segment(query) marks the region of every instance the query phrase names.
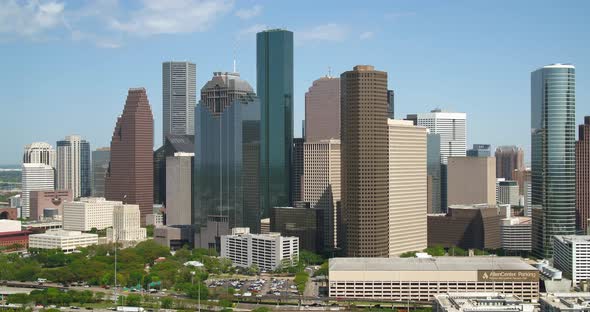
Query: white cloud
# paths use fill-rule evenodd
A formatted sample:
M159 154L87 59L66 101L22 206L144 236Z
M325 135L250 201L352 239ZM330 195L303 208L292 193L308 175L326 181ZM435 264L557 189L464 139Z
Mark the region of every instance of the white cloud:
M375 33L371 31L367 31L365 32L364 32L359 35L359 39L364 40L370 39L374 37Z
M207 30L214 21L224 14L231 10L233 2L225 0L218 1L214 0L143 0L141 8L136 11L131 13L129 17L122 20L118 20L114 19L110 24L113 29L132 34L143 35L168 34L199 32Z
M401 11L399 12L393 12L387 13L385 14L385 18L388 19L395 20L400 18L407 17L415 16L416 14L415 12L405 11Z
M319 25L307 30L296 32L295 35L296 40L300 42L313 41L342 41L346 39L349 34L349 30L347 26L333 23L328 24Z
M256 24L251 26L250 26L239 31L237 35L238 39L252 39L249 37L251 37L257 33L267 29L269 28L267 25L263 24Z
M64 9L64 3L55 1L43 1L29 0L24 2L13 0L0 1L0 33L6 33L11 35L15 35L31 37L37 37L46 31L56 28L64 23L63 19Z
M240 18L243 19L250 19L260 15L262 12L262 8L264 8L260 5L256 5L251 8L247 9L240 9L236 11L235 15Z

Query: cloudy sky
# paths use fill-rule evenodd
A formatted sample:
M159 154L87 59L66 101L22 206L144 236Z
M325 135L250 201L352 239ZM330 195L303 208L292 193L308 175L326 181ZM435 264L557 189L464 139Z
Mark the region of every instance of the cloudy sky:
M197 63L197 88L201 87L216 71L230 71L235 54L239 73L255 87L255 32L270 28L287 28L295 33L295 133L300 134L305 92L314 80L327 74L329 67L336 75L358 64L370 64L389 73L389 87L396 91L396 118L408 113L423 112L436 107L468 113L468 143L513 144L522 145L529 152L530 72L543 65L558 62L575 64L577 68L577 122L590 113L590 21L587 17L590 7L588 1L411 1L394 0L372 1L261 1L135 0L0 0L0 164L19 164L23 146L34 141L46 141L52 144L69 134L79 134L90 141L92 149L109 144L116 118L121 112L128 88L142 86L147 88L155 119L155 148L161 144L161 62L169 60L188 60Z

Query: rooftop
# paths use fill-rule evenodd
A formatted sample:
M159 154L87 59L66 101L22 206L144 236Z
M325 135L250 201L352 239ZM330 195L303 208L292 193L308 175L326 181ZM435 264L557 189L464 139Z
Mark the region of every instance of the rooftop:
M519 311L528 311L532 312L534 309L534 305L529 303L524 303L519 297L509 294L505 294L493 292L476 292L472 293L449 293L437 295L435 296L435 300L449 312L470 311L510 311L514 312Z
M570 242L580 243L584 242L589 243L590 241L590 235L556 235L555 238L561 241Z
M421 258L333 258L329 260L329 270L332 271L464 271L487 270L509 270L536 271L537 269L527 264L520 257L508 257L482 256L480 257L443 257Z
M574 293L546 293L540 294L540 300L545 302L553 307L561 309L566 309L569 311L582 311L583 308L586 312L590 307L590 293L586 292L576 292Z

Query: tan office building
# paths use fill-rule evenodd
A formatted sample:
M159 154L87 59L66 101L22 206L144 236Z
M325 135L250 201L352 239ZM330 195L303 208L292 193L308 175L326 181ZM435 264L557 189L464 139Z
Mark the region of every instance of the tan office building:
M337 247L337 203L341 198L341 165L340 140L332 139L304 143L304 165L303 186L303 201L309 202L311 208L320 209L324 212L323 222L324 226L324 242L323 244L324 248L333 248Z
M358 65L351 71L344 72L341 76L341 150L342 160L341 187L342 197L341 202L343 214L342 220L344 237L346 242L345 254L354 257L387 257L389 253L389 207L388 203L389 191L388 166L388 126L387 73L375 70L373 66L365 65Z
M425 127L414 126L412 121L388 119L389 133L389 256L398 256L405 252L422 250L427 247L427 138L427 131Z
M427 302L433 300L436 295L452 292L496 292L518 296L521 300L530 301L537 300L539 295L539 274L537 269L527 264L518 257L449 257L415 258L335 258L329 259L329 296L334 299L379 300L403 301L401 302L414 301Z
M448 205L459 205L478 204L485 203L489 205L496 205L496 163L494 157L448 157Z

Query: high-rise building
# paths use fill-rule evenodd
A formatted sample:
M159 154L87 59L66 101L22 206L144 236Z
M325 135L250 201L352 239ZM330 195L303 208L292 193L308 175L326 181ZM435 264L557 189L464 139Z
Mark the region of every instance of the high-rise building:
M423 126L429 129L431 134L440 134L441 177L440 200L442 209L445 211L448 205L447 194L447 159L451 156L466 156L466 113L461 113L445 112L440 109L436 109L428 113L423 113L408 115L406 119L414 121L414 125Z
M105 177L107 173L109 165L110 157L110 147L103 147L99 148L92 152L92 196L97 197L104 197L105 181Z
M54 168L56 167L56 152L50 144L43 142L35 142L25 146L23 156L23 163L40 163L48 165Z
M270 224L270 232L280 233L284 236L298 237L300 249L322 254L334 249L324 249L324 214L322 209L311 208L305 202L302 206L300 201L296 207L274 207L271 209Z
M21 208L20 217L25 218L30 217L30 191L42 191L44 190L49 191L54 189L54 168L48 165L39 163L24 163L22 166L22 189Z
M439 213L446 210L446 207L442 207L441 196L441 178L440 143L440 134L437 134L428 132L427 137L427 184L428 194L427 207L428 213Z
M122 203L119 201L110 201L100 198L88 197L90 198L82 198L78 201L68 202L63 205L63 229L70 231L90 231L94 228L98 230L102 230L113 226L113 211L115 206Z
M388 90L387 93L388 111L388 118L393 119L394 119L394 115L395 109L394 104L395 94L394 90Z
M324 240L323 245L326 250L334 249L337 245L337 203L341 197L341 165L340 140L332 139L312 142L305 142L304 149L303 201L309 203L311 208L319 209L323 214L323 221L324 225L323 234Z
M586 116L584 119L584 124L579 125L579 138L576 144L575 152L576 160L576 214L577 228L586 233L588 226L588 220L590 217L590 116Z
M496 205L496 198L495 157L449 157L448 162L448 205L455 205L483 204Z
M292 181L291 183L292 191L291 197L293 202L301 201L303 197L302 194L303 191L302 186L302 177L304 173L304 144L305 140L302 138L293 138L293 157L291 169L291 175Z
M268 217L271 207L282 207L291 205L291 175L293 131L293 33L285 30L274 29L257 33L257 93L260 100L260 203L261 215L259 219Z
M552 258L552 237L556 235L575 235L576 224L575 129L575 69L573 65L554 64L546 66L531 73L531 106L532 178L533 254L539 258Z
M567 278L571 279L572 283L574 287L580 286L580 282L587 282L590 278L590 236L586 235L555 235L553 239L554 248L553 261L555 268L562 271ZM571 309L571 311L579 311L583 309Z
M308 90L305 95L305 141L316 141L328 139L340 139L340 79L332 77L328 75L314 81L312 86Z
M469 157L490 157L491 155L491 145L487 144L473 144L473 148L468 150L467 149L466 155Z
M519 187L516 181L512 181L498 181L497 192L497 203L502 204L509 204L512 206L519 206L520 197L519 196Z
M228 234L232 227L250 227L254 233L259 233L261 214L258 202L258 176L260 125L260 103L250 84L241 78L238 73L216 72L211 79L201 88L201 99L196 108L196 124L194 169L194 207L192 213L192 222L195 226L197 246L219 249L219 236Z
M56 189L72 191L74 198L90 196L91 191L90 172L90 146L87 141L76 135L71 135L62 140L57 142Z
M133 204L116 204L113 209L112 219L113 223L112 228L107 229L107 238L111 241L136 242L141 241L146 239L146 229L141 227L141 223L143 219L140 212L140 206Z
M515 169L512 173L511 179L505 178L507 180L513 180L517 182L519 186L519 194L525 196L527 191L526 190L525 183L526 185L527 181L530 186L531 178L531 172L530 168L524 168L520 169ZM496 161L497 166L498 165L498 161Z
M503 178L509 180L513 178L513 172L517 170L521 171L525 169L524 162L524 152L522 148L515 146L500 146L495 149L496 167L496 178Z
M388 119L389 133L389 256L393 257L409 251L424 250L427 246L427 132L426 128L414 126L411 121Z
M110 149L110 163L105 180L105 196L107 200L121 201L125 204L138 204L141 212L141 223L145 223L145 215L153 213L153 140L154 132L153 117L145 88L130 88L128 94L122 115L118 117L112 137Z
M375 70L371 65L358 65L351 71L344 72L341 76L341 154L342 160L341 189L342 221L346 255L352 257L387 257L389 253L389 182L388 169L389 163L388 136L387 73Z
M194 140L194 135L167 135L162 146L157 149L154 153L153 163L154 177L153 179L154 183L154 203L159 204L166 205L166 161L167 157L172 157L176 153L194 153L195 149Z
M192 180L194 153L184 153L180 152L166 158L166 211L166 225L182 225L191 224L192 216L192 195L193 185Z
M168 135L194 135L194 108L196 104L196 64L189 62L173 62L164 62L162 65L162 77L163 97L162 101L163 105L163 137L162 141L163 143Z

